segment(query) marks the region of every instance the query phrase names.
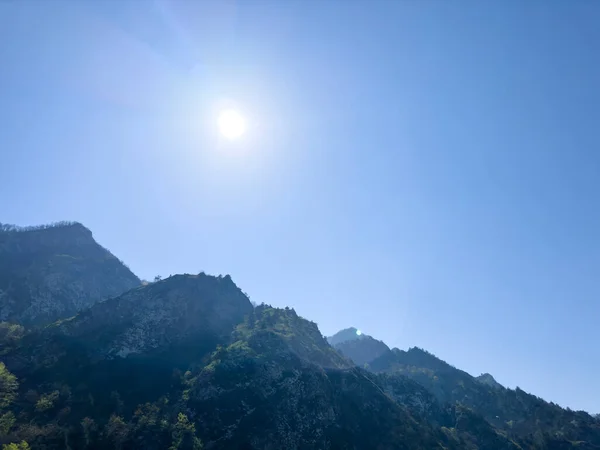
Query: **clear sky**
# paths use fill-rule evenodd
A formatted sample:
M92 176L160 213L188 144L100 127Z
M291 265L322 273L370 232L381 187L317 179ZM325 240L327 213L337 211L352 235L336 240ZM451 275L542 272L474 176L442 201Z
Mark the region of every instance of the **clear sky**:
M490 371L503 385L516 386L565 406L600 413L600 59L600 3L592 1L290 1L76 1L0 1L0 222L28 225L63 220L79 220L92 230L96 239L128 264L142 278L186 272L229 273L253 301L289 306L318 323L324 335L352 325L400 349L418 345L474 375ZM217 134L217 113L228 106L245 114L249 127L245 137L225 143Z

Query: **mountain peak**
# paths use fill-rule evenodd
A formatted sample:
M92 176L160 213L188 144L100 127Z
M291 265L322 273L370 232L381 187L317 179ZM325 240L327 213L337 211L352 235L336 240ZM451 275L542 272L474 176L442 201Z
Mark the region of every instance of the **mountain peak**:
M475 378L475 379L481 383L489 386L496 389L504 388L501 384L497 382L491 374L487 373L484 373L479 376Z
M351 327L340 331L334 335L328 338L328 342L337 350L345 356L349 358L356 364L360 366L367 364L381 356L383 354L390 351L389 347L383 342L363 333L357 328Z
M43 325L59 319L69 317L101 300L118 295L141 284L140 280L116 257L95 241L90 230L78 222L60 222L55 224L30 227L22 227L0 224L0 320L10 321L27 325Z
M325 368L347 368L352 367L351 362L344 358L329 345L318 328L317 324L298 315L293 308L276 308L269 305L262 304L253 309L241 325L237 327L234 337L236 343L232 344L234 348L241 342L245 342L258 352L268 347L275 351L270 355L276 358L282 355L293 354L304 361L313 363Z
M122 295L96 304L82 312L71 320L56 324L53 328L62 334L75 338L85 335L94 345L89 350L101 358L125 357L131 354L137 354L158 350L163 350L173 343L188 339L200 334L204 336L228 336L234 328L253 308L248 298L235 284L230 277L214 276L201 273L197 275L175 275L161 281L138 287L127 292Z
M362 338L366 336L358 329L354 327L350 327L339 331L332 336L327 337L327 342L328 341L330 345L334 346L343 342L347 341L356 340Z

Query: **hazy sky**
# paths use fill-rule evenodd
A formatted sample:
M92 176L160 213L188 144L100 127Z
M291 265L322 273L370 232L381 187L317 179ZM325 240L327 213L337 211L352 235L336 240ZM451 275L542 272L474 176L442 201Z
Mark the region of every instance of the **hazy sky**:
M142 278L186 272L229 273L253 301L292 306L302 315L317 322L325 335L353 325L395 347L420 346L474 375L490 371L502 384L519 387L564 406L600 412L600 102L600 3L591 1L294 1L120 1L21 1L0 1L0 222L28 225L63 220L79 220L92 230L96 239L123 260ZM222 107L237 107L249 120L249 132L239 141L226 143L217 137L216 116Z

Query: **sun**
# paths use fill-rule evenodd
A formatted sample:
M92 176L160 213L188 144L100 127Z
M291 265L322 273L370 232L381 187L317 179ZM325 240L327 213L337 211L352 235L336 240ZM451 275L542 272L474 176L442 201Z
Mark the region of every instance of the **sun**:
M231 109L220 112L218 119L218 126L220 134L227 139L232 140L240 138L246 131L247 126L244 116L238 111Z

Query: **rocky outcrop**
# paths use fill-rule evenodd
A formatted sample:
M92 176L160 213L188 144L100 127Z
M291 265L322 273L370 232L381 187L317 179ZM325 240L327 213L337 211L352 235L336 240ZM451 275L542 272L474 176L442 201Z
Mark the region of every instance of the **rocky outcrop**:
M341 330L332 336L328 337L327 336L327 340L331 346L335 346L341 343L354 340L358 340L362 335L361 331L354 327L352 327Z
M484 373L477 377L476 376L476 380L483 384L493 388L496 389L500 389L504 387L501 384L496 381L492 375L488 373Z

